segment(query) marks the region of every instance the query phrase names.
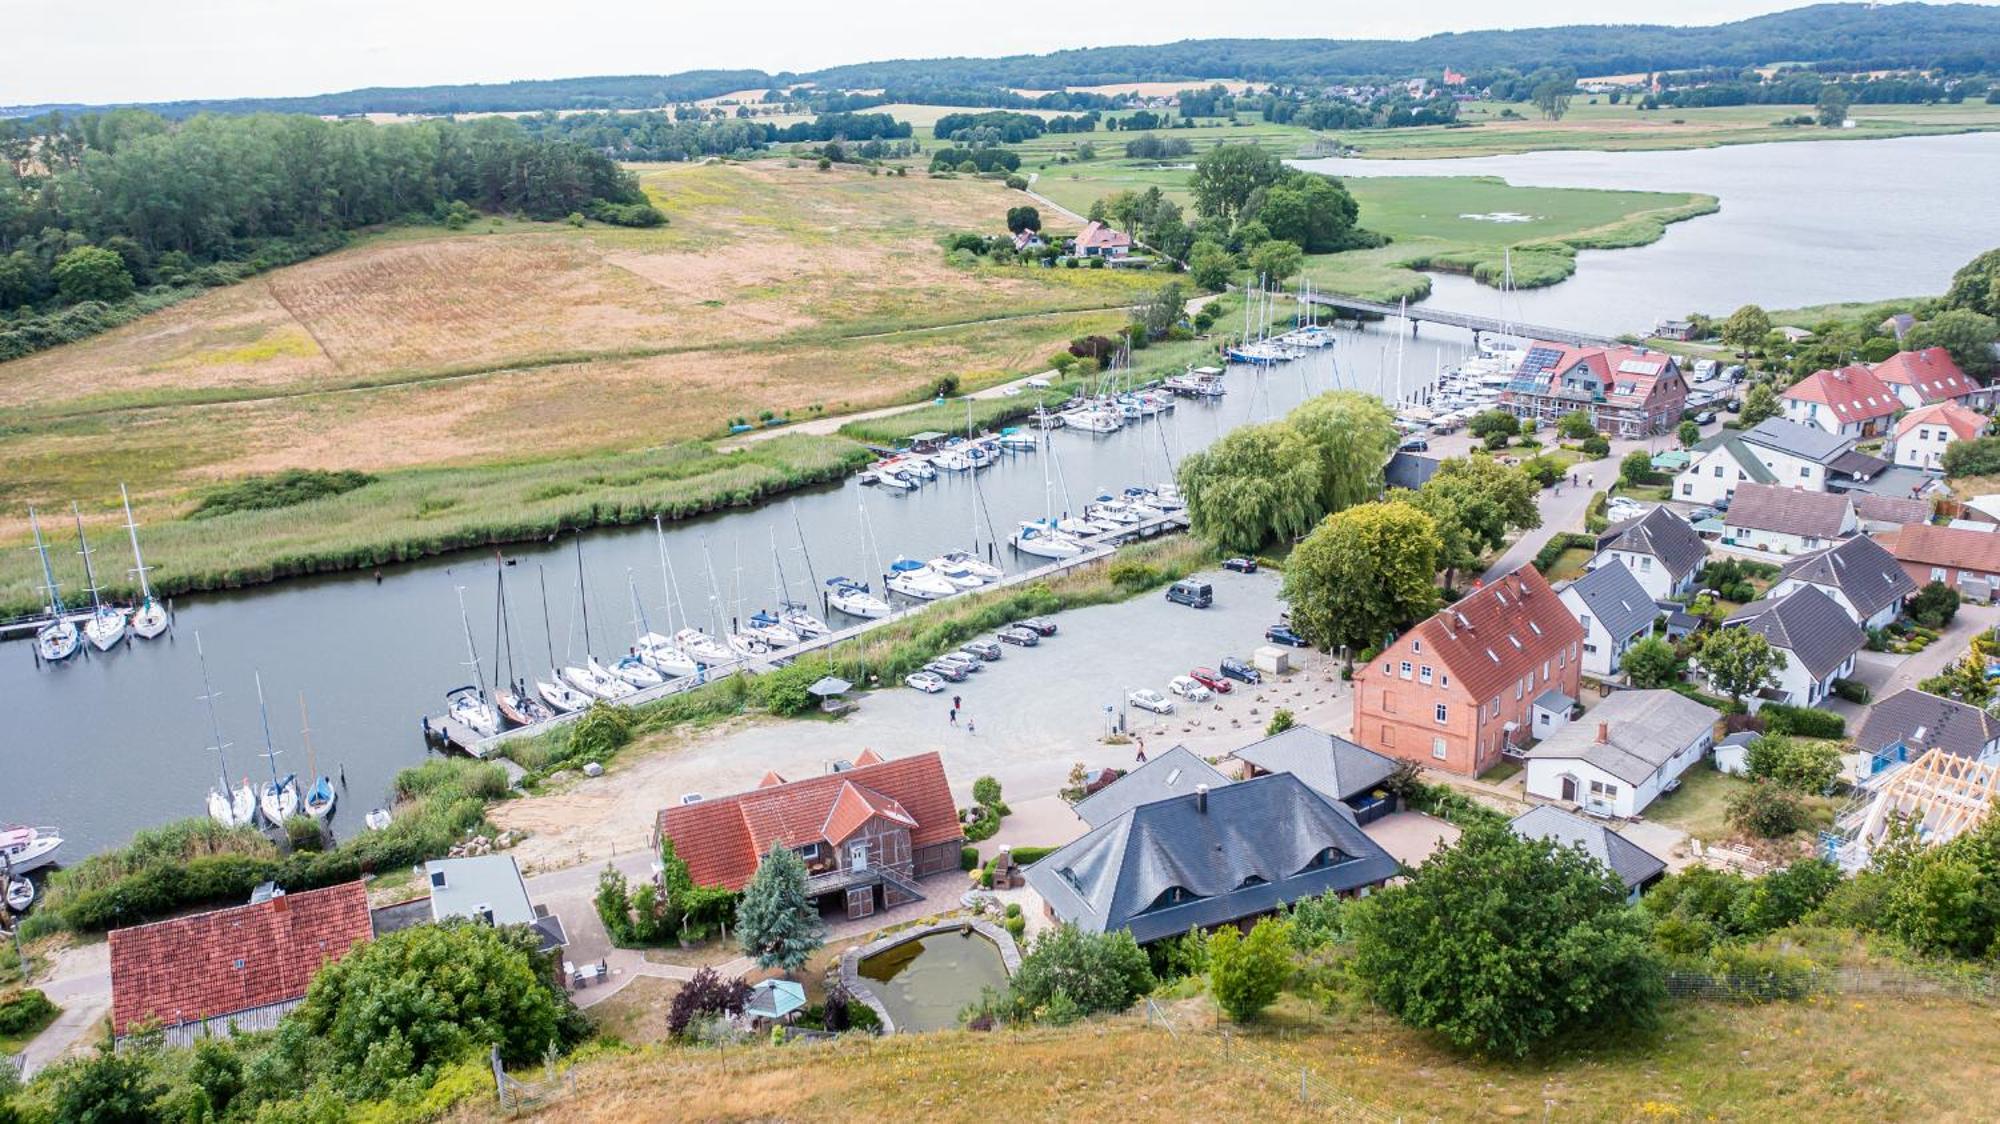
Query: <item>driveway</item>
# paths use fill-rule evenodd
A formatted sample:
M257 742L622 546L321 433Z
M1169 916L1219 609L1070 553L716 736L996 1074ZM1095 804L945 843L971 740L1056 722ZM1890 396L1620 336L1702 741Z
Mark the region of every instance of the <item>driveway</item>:
M1420 812L1399 811L1363 826L1363 833L1379 845L1401 864L1412 867L1419 866L1429 858L1440 845L1455 844L1463 830L1449 822Z
M2000 606L1969 604L1962 604L1953 621L1943 632L1940 638L1925 649L1906 658L1889 674L1874 695L1878 699L1905 689L1913 688L1921 681L1939 674L1947 665L1963 658L1974 635L2000 624Z

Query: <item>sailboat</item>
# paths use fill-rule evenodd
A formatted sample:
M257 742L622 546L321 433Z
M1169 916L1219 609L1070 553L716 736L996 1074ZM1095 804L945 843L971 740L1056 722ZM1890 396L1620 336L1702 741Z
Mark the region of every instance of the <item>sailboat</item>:
M751 614L743 628L744 632L761 640L774 649L794 647L801 643L801 635L781 619L778 613L767 609L759 609ZM781 607L785 604L785 584L773 530L767 528L772 555L774 592Z
M229 744L223 740L213 702L217 696L210 681L199 631L195 637L205 693L201 697L207 708L213 740L212 748L217 752L219 786L211 789L206 801L210 817L226 828L249 825L254 819L256 812L256 795L247 777L233 791L227 778L227 766L224 752Z
M590 651L590 637L588 615L588 598L581 552L581 534L575 537L577 568L577 586L586 659L584 665L564 665L560 670L561 678L572 687L588 696L608 700L622 699L634 693L636 689L603 666Z
M310 738L310 731L304 692L300 692L302 739L308 755L308 775L315 778L303 794L301 802L305 814L316 820L324 821L332 814L336 801L336 792L329 776L317 773L316 759Z
M1065 534L1056 529L1057 523L1053 511L1053 482L1050 474L1052 462L1060 467L1051 444L1051 456L1043 459L1045 512L1043 519L1022 521L1007 541L1018 551L1035 556L1056 559L1073 557L1083 552L1083 547Z
M890 616L894 610L885 600L872 594L869 583L837 575L828 579L825 584L828 591L828 603L832 608L848 615L866 619L877 619ZM859 505L859 517L862 546L866 553L873 546L872 557L879 573L881 568L879 546L874 540L865 502Z
M473 683L455 688L447 693L447 718L488 737L499 733L501 726L499 715L487 700L463 598L464 586L456 586L456 591L468 656L466 664L473 674Z
M553 653L552 630L549 617L545 570L538 566L550 678L546 680L536 680L537 694L554 710L564 713L576 712L590 705L590 697L576 690L564 682L558 670Z
M733 628L725 633L724 640L731 649L746 658L755 658L768 655L778 646L755 629L747 625ZM740 614L742 609L742 573L739 538L736 545L736 564L734 569L733 596L730 604L735 614ZM712 589L715 579L711 562L709 572ZM734 625L738 618L732 614L729 621ZM706 546L704 542L704 550L706 559ZM718 590L716 594L720 605Z
M810 605L789 600L789 584L784 579L780 564L780 617L785 624L802 637L809 639L828 634L832 631L827 622L812 613ZM808 589L816 588L818 584L797 512L796 501L792 501L791 509L799 541L799 546L808 574Z
M656 637L647 625L632 571L627 568L628 588L634 615L631 622L634 628L635 642L628 654L618 659L611 668L614 674L639 689L662 685L666 680L666 675L652 664L645 654L648 637ZM690 660L689 674L693 671Z
M60 662L75 654L80 645L80 632L66 616L66 610L59 596L59 586L55 580L34 509L30 506L29 513L36 544L44 572L44 588L48 597L49 622L38 629L36 635L36 653L45 662Z
M299 810L299 793L295 774L286 774L281 778L276 771L275 759L282 753L273 744L270 732L267 709L261 684L261 673L256 673L255 680L263 734L267 749L264 755L270 764L271 781L258 789L258 807L266 823L274 828L281 828L285 821Z
M136 533L136 527L125 486L121 483L120 487L135 564L130 572L139 579L141 599L131 612L130 627L132 632L144 639L154 639L165 632L169 625L168 615L165 609L154 597L147 574L150 568L143 562Z
M531 694L524 683L516 676L512 658L513 646L510 608L505 597L504 570L508 564L496 551L496 642L504 653L506 683L500 686L496 676L496 688L493 694L494 705L507 720L523 726L534 725L552 718L555 712L540 699Z
M126 637L127 615L124 609L105 603L95 577L90 548L87 543L78 505L73 502L72 506L79 539L80 553L83 558L88 586L93 605L92 616L84 623L83 634L98 651L108 651Z
M635 590L633 594L637 634L634 652L646 663L668 677L681 678L698 674L701 666L691 655L683 651L668 637L652 631ZM680 601L677 580L665 547L662 515L656 514L656 544L660 562L662 587L667 599L663 609L667 615L666 626L672 628L676 603Z

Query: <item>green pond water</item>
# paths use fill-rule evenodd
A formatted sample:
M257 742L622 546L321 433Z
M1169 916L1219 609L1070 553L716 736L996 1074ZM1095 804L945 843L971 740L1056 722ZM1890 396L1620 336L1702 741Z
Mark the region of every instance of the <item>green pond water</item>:
M1003 989L1009 979L999 949L984 936L948 931L923 936L864 959L858 967L888 1011L898 1031L920 1032L956 1027L960 1011L978 1000L985 988Z

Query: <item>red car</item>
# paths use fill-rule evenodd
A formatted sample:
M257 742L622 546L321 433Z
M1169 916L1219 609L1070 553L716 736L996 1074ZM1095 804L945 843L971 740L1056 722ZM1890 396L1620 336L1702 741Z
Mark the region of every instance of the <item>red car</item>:
M1218 694L1230 693L1232 689L1232 682L1218 673L1214 669L1206 667L1194 667L1189 673L1189 677L1194 679Z

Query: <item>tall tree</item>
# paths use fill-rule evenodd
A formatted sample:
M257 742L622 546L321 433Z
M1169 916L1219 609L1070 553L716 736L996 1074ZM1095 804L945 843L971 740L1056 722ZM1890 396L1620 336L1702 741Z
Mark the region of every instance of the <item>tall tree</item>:
M1231 218L1239 215L1253 192L1276 183L1283 173L1283 166L1276 153L1254 145L1224 144L1212 148L1198 159L1190 180L1198 215Z
M1325 476L1319 449L1293 426L1283 421L1233 429L1210 447L1185 458L1177 475L1195 534L1228 550L1253 552L1275 539L1291 539L1306 534L1325 512L1320 502Z
M1208 292L1221 292L1228 287L1230 275L1235 270L1235 259L1218 243L1204 239L1194 242L1188 256L1189 275L1194 284ZM0 273L0 289L5 289L5 275ZM0 271L5 269L5 261L0 259Z
M1948 309L1912 327L1905 335L1902 346L1908 351L1937 346L1944 347L1965 373L1978 377L1990 375L1998 366L1993 349L1996 340L2000 340L2000 325L1993 317L1965 308Z
M1010 233L1018 234L1024 231L1038 231L1042 229L1042 221L1037 208L1031 205L1022 205L1009 208L1006 215L1006 225Z
M1502 547L1507 531L1532 529L1541 525L1536 483L1521 468L1504 465L1487 456L1452 458L1441 463L1436 473L1407 501L1433 518L1441 544L1438 565L1447 572L1447 584L1454 583L1457 571L1475 566L1484 554Z
M761 967L778 967L788 974L803 966L824 943L825 927L811 897L807 893L807 873L802 857L781 842L774 842L743 892L737 914L739 946L746 955L754 956Z
M1286 564L1281 596L1290 604L1293 623L1307 640L1325 649L1342 643L1358 651L1381 643L1390 635L1433 610L1437 596L1434 584L1442 547L1433 518L1407 503L1393 501L1362 504L1330 516L1300 543Z
M1320 451L1322 475L1319 504L1324 512L1336 512L1381 494L1384 467L1396 449L1397 437L1393 414L1379 396L1353 390L1338 390L1315 396L1291 411L1285 419Z
M1739 418L1741 425L1746 428L1753 427L1763 421L1778 416L1783 411L1776 393L1769 384L1760 382L1752 386L1744 396Z
M1720 331L1721 338L1741 356L1757 346L1772 329L1772 324L1768 314L1758 305L1746 304L1733 312L1724 322Z
M1966 309L1989 316L2000 317L2000 249L1992 249L1979 255L1955 272L1943 301L1948 307Z
M1533 90L1533 101L1546 120L1559 121L1567 112L1576 86L1573 80L1552 78L1541 83Z
M1825 127L1840 127L1846 120L1852 99L1845 89L1836 84L1828 83L1822 87L1816 103L1816 118L1819 125Z
M1304 255L1295 243L1273 238L1258 245L1250 252L1249 263L1251 272L1274 286L1295 274L1304 266Z
M1502 824L1470 826L1458 842L1432 855L1403 882L1351 906L1346 921L1355 939L1355 978L1365 981L1379 1003L1411 1026L1437 1031L1462 1048L1516 1058L1562 1033L1649 1026L1665 998L1663 974L1642 915L1626 905L1624 886L1614 874L1578 847L1519 837Z
M1714 686L1728 694L1732 701L1740 702L1743 697L1776 683L1776 673L1787 666L1785 654L1773 649L1764 635L1746 627L1729 627L1714 630L1702 644L1698 658L1702 671Z
M1261 918L1246 937L1233 925L1219 926L1207 941L1210 989L1218 1005L1237 1023L1252 1021L1275 1000L1292 973L1291 923L1278 916Z
M1326 253L1344 249L1355 227L1359 207L1344 186L1330 177L1306 173L1293 173L1266 191L1254 216L1269 229L1272 237L1293 242L1309 253Z

